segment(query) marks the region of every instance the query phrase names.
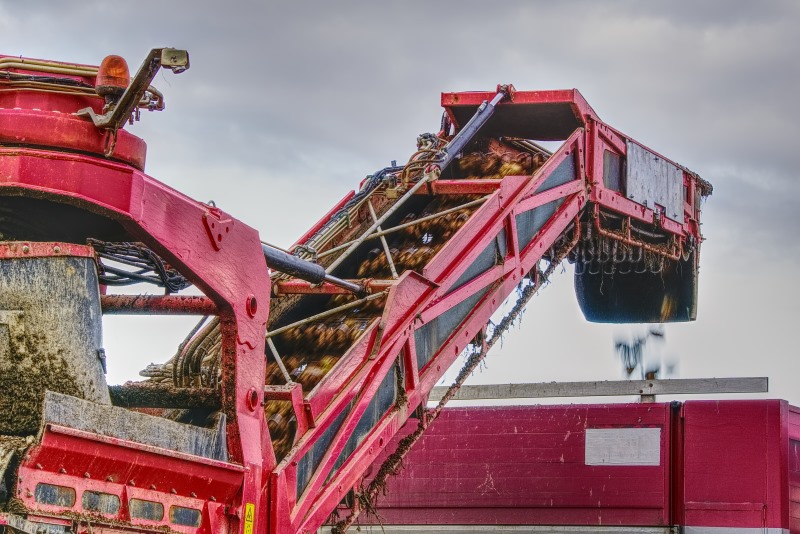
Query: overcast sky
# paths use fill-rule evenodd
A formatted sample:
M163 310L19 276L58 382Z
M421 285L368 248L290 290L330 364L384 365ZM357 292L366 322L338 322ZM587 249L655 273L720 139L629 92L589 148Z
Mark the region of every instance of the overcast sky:
M263 240L288 246L367 174L412 154L418 133L437 130L441 114L438 97L442 91L492 90L498 83L512 83L520 90L578 88L604 121L713 182L715 192L704 208L698 321L667 326L662 356L677 363L675 377L769 376L771 396L800 403L800 361L797 350L800 246L796 234L799 224L800 114L796 102L800 94L800 3L728 1L644 2L631 1L377 2L210 2L206 1L56 2L0 0L0 54L98 64L107 53L124 55L134 71L151 47L170 46L190 50L191 69L182 75L160 74L154 83L166 95L167 111L145 115L131 130L149 143L147 173L201 201L211 201L260 231ZM629 327L587 324L574 299L571 268L567 270L530 303L522 324L490 356L472 383L521 382L617 379L623 376L613 350L613 339L639 330ZM111 383L131 378L150 361L164 361L188 328L186 319L170 319L168 329L143 319L114 319L106 323L105 341Z

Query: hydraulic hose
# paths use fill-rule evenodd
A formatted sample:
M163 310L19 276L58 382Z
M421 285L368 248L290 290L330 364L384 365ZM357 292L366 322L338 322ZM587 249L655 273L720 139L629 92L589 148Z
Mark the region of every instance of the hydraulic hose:
M510 86L500 86L498 92L491 101L484 101L478 108L476 112L467 123L441 151L443 155L441 159L436 163L440 170L444 170L466 146L491 117L494 113L496 105L508 96Z
M364 288L355 283L349 282L328 274L322 266L302 259L262 243L262 250L268 266L273 269L314 284L320 284L327 282L342 288L356 294L360 294L364 292Z

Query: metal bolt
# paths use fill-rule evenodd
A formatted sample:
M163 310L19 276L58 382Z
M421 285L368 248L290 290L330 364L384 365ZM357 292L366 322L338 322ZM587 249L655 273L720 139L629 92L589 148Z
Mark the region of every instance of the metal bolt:
M255 410L259 405L259 399L257 390L255 388L251 388L248 392L246 399L247 399L247 406L251 411L255 411Z
M30 252L30 248L28 245L24 245L22 248L22 252L25 254L27 254Z
M251 294L247 297L246 302L246 308L247 312L250 317L255 317L258 308L258 304L257 300L255 296Z
M55 254L59 254L61 251L61 250L60 246L57 245L53 247L55 248L53 249Z

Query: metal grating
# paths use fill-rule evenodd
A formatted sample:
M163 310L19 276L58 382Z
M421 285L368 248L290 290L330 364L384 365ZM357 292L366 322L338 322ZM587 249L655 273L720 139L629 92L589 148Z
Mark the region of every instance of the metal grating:
M417 364L420 371L440 349L446 341L469 315L486 294L491 286L482 289L455 306L416 330L414 334L415 338Z
M565 184L576 179L575 160L574 155L568 155L562 162L558 164L540 186L536 189L535 193L541 193Z
M460 287L473 280L496 265L501 264L507 255L507 241L505 229L501 229L497 236L488 244L476 259L462 274L451 287L449 292L454 291Z
M624 172L623 157L608 150L605 150L603 160L603 181L606 188L616 191L624 195L626 192L626 178Z
M322 459L347 416L352 408L352 401L331 423L326 430L322 433L314 444L298 462L296 478L296 490L298 498L301 495L307 486L313 474L317 469Z
M143 413L135 412L124 408L103 405L48 390L45 394L44 413L44 425L53 424L120 439L227 462L228 458L226 439L224 413L219 417L215 428L210 429L188 424L184 424Z
M397 398L397 383L398 369L397 365L393 365L384 378L348 440L336 461L328 477L329 480L341 467L363 440L393 406Z
M563 203L565 199L561 198L527 211L521 213L516 216L517 235L520 252L525 249L535 236Z

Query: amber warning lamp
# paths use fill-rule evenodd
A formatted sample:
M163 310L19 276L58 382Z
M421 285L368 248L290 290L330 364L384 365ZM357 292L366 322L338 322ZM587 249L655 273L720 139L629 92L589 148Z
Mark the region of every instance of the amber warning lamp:
M105 98L106 104L102 114L98 114L90 107L79 110L76 115L89 117L97 128L115 132L129 121L138 120L138 107L147 92L157 94L160 101L159 105L147 109L158 110L163 109L163 99L157 91L150 88L150 84L161 66L177 74L189 69L189 57L187 51L169 48L158 48L150 51L135 76L131 79L126 61L121 56L111 55L103 59L96 76L95 87L97 94Z
M130 84L130 77L128 65L123 57L116 55L109 55L103 59L101 64L98 69L95 84L95 89L98 95L113 98L121 96Z

